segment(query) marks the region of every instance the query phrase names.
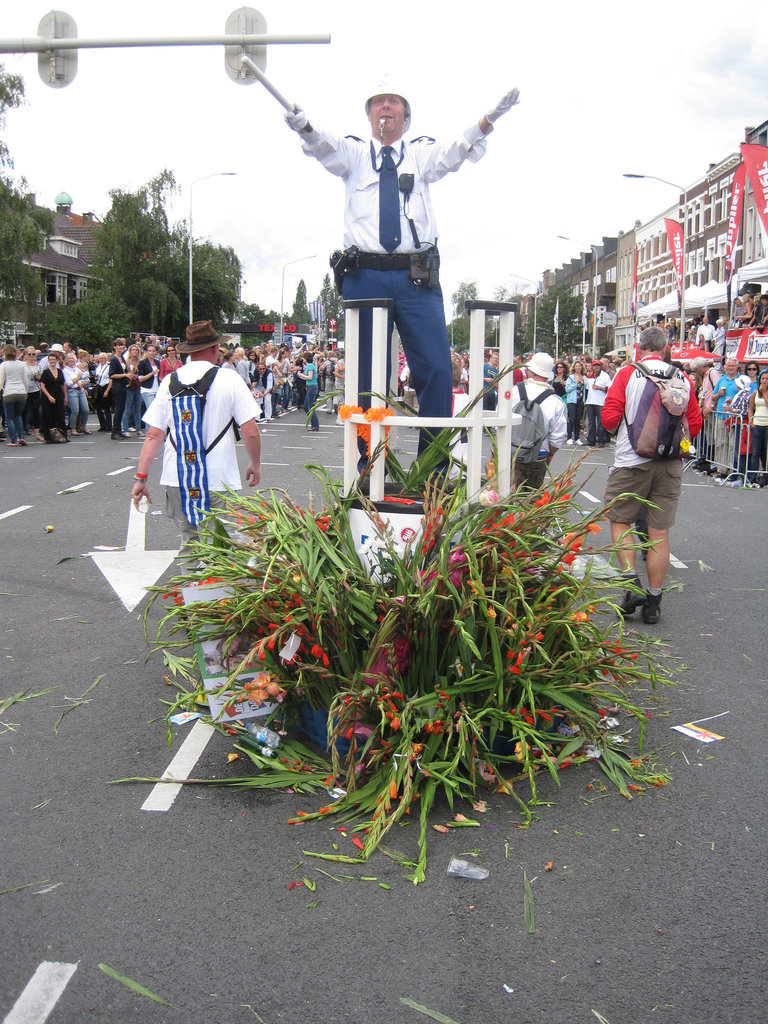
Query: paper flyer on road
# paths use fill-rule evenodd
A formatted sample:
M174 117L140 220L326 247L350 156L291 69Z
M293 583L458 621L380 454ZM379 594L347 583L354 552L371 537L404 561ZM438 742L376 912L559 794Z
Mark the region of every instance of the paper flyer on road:
M702 742L709 743L724 739L723 736L702 728L692 723L686 723L684 724L671 727L673 729Z
M236 701L229 674L240 662L247 647L248 638L236 636L227 638L212 638L195 644L195 649L212 719L216 722L228 723L266 716L278 706L272 701L257 703L251 700ZM189 585L181 588L181 595L185 605L203 601L219 601L232 594L229 588L213 585ZM240 684L254 680L260 676L257 664L253 664L253 671L243 672L235 677Z

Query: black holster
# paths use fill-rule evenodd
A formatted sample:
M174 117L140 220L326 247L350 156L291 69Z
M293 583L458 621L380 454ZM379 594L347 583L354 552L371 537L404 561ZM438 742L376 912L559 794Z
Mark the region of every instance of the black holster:
M411 254L410 273L410 279L429 289L439 287L439 277L440 257L437 248L432 248L421 252Z
M344 276L348 273L355 275L359 273L358 257L359 253L359 249L354 245L345 250L335 250L331 255L329 261L334 277L334 281L337 292L342 296L342 288Z

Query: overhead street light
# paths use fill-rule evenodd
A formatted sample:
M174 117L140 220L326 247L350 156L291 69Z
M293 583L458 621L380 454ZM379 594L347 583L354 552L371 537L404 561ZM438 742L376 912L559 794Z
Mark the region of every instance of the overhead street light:
M623 177L634 179L643 179L654 180L670 186L678 190L683 196L682 242L682 275L680 300L681 308L681 326L680 337L678 338L679 344L684 345L686 338L685 298L686 248L687 200L687 189L683 186L657 176L648 174L624 173Z
M192 215L193 202L193 188L195 184L213 177L222 176L234 176L237 172L214 172L200 178L193 180L190 184L189 209L189 238L188 243L189 255L188 269L189 283L189 295L188 312L190 324L194 322L193 311L193 223Z
M288 266L311 259L316 258L316 254L303 257L289 261L283 265L282 269L281 280L280 321L280 337L279 344L283 344L284 310L284 294L285 272Z

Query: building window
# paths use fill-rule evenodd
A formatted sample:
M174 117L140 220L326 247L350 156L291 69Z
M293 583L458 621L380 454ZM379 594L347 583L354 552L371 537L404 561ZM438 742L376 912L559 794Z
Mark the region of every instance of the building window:
M67 305L67 280L66 275L60 274L53 272L49 272L46 276L46 305L52 305L56 304Z

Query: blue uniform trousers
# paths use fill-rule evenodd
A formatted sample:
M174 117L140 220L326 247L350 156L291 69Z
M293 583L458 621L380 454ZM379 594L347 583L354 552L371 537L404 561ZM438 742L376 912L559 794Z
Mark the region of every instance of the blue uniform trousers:
M418 397L420 415L427 417L450 417L452 413L452 372L442 293L439 287L430 289L411 281L407 269L391 271L363 269L356 275L346 274L343 283L344 300L379 298L394 300L394 308L390 310L387 336L388 352L393 325L397 325L411 376L411 383ZM370 398L362 394L371 390L371 360L372 310L363 308L360 312L360 344L358 388L361 407L370 407ZM430 433L424 429L420 435L419 452L430 443Z

